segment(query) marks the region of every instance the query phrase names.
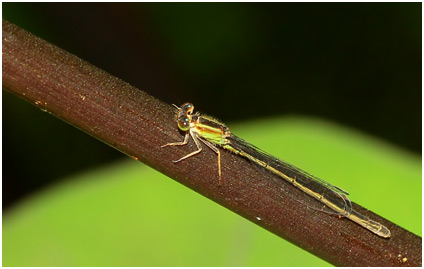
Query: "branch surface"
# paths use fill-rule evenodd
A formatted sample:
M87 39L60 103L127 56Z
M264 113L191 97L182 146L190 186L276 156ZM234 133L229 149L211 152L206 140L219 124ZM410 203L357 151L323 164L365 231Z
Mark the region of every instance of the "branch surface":
M115 77L4 20L3 21L2 50L3 88L76 127L133 158L139 160L268 230L331 263L340 266L422 266L422 247L421 238L369 211L355 204L353 205L355 210L383 224L391 230L392 236L388 239L381 238L345 218L340 219L320 211L311 209L298 202L309 198L302 192L242 158L226 152L222 150L222 164L223 184L219 188L217 178L217 157L214 152L206 150L187 161L180 162L177 166L173 161L196 149L192 143L184 147L168 147L161 150L160 146L172 141L181 141L183 137L176 127L175 108L160 101L142 91Z

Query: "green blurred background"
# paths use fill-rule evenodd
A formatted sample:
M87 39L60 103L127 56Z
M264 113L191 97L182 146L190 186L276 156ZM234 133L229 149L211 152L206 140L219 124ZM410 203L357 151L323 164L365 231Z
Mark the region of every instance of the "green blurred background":
M193 102L198 109L225 121L235 133L266 150L350 191L353 200L421 236L421 3L210 3L72 4L3 3L3 18L76 55L168 103ZM8 93L3 91L3 265L8 266L266 266L318 266L326 263L262 229L154 171L132 160L91 137Z

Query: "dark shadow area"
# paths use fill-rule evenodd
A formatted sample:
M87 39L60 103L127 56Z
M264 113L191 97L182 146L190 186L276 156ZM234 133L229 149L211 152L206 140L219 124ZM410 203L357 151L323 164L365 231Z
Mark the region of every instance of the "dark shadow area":
M193 3L142 3L138 4L90 3L3 3L3 18L70 52L166 102L178 104L188 101L194 103L199 110L228 122L271 116L293 114L326 118L351 127L421 155L421 58L421 3ZM67 175L125 156L82 132L8 93L3 93L3 209L26 195Z

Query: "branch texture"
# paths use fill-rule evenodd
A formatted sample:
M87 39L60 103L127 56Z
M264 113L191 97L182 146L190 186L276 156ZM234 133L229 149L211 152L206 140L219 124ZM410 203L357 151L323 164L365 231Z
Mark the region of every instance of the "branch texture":
M217 156L213 151L205 150L194 158L176 165L172 162L196 148L192 143L185 147L168 147L162 150L160 146L170 142L181 141L184 136L177 130L175 119L175 108L162 102L121 80L29 33L8 22L3 19L3 57L2 68L3 88L37 106L41 109L65 121L133 158L141 161L270 231L333 264L343 266L422 266L421 238L409 232L381 217L355 204L353 205L355 210L383 224L391 230L392 237L388 239L381 238L345 218L341 219L317 210L312 210L298 202L310 198L290 185L285 183L244 159L226 152L222 151L222 163L223 185L218 187L216 161Z

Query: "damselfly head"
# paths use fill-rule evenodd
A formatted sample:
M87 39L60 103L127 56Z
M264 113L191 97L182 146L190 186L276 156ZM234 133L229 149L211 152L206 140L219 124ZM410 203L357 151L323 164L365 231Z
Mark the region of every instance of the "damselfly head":
M185 103L179 108L177 116L178 120L178 126L180 130L184 131L188 131L190 127L191 117L192 111L193 113L194 108L193 104L186 102L188 103Z
M180 109L180 113L191 114L194 110L194 105L191 103L187 102L183 104Z

